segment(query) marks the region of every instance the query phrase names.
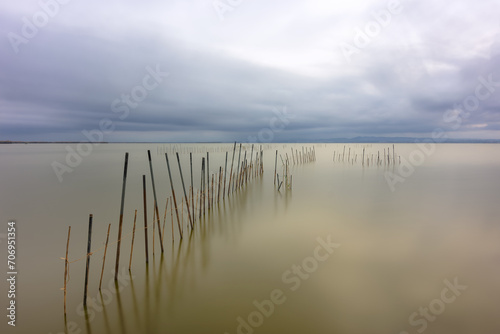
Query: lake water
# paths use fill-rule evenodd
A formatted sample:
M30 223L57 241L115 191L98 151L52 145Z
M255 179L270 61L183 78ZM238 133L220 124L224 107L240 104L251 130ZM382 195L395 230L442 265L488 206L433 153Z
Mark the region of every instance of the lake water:
M53 169L54 161L66 164L66 144L0 145L0 180L1 254L4 277L7 272L7 221L16 220L17 232L16 327L9 326L6 307L0 327L2 333L306 333L328 334L500 333L500 283L500 145L466 144L439 144L422 148L412 144L387 144L263 144L263 174L249 177L247 183L218 202L199 219L200 160L210 152L210 175L225 166L225 154L229 151L229 170L234 144L100 144L61 175L61 183ZM194 230L189 227L187 211L184 205L181 241L176 216L169 203L165 219L164 250L161 254L158 234L153 235L153 200L147 150L151 150L161 224L163 229L166 201L171 192L164 152L168 153L178 209L181 216L183 192L175 152L179 152L186 187L190 187L189 152L193 153L194 196L197 200ZM113 279L125 152L129 152L118 284ZM82 308L89 213L93 215L93 224L87 311ZM284 183L278 192L274 183L275 150L279 150L278 172L283 180L281 157L289 160L289 172L292 176L291 190ZM63 306L64 260L69 225L71 230L66 322ZM145 265L145 253L142 176L146 174L149 248L149 264ZM299 164L294 154L313 146L317 160ZM101 293L98 290L108 223L111 229ZM132 269L128 271L135 209L137 216ZM2 305L7 306L7 281L1 280ZM241 156L250 159L251 144L244 144ZM238 145L234 165L236 171L238 157Z

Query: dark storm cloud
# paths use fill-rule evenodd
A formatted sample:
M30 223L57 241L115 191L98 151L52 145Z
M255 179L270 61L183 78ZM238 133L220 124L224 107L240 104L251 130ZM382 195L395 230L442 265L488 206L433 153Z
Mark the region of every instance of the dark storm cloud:
M401 1L401 14L391 16L391 22L376 34L347 62L339 46L343 43L354 45L356 33L374 19L374 13L388 10L388 1L357 1L341 4L318 0L267 3L248 2L227 13L222 22L210 1L156 3L145 6L129 1L119 5L73 1L59 9L35 35L17 46L19 52L15 53L9 38L14 33L22 37L23 16L30 20L42 9L37 1L0 5L1 60L0 85L0 140L86 140L81 131L98 128L102 119L111 119L116 129L104 139L109 141L214 140L244 140L269 126L278 109L286 108L291 117L284 130L276 132L274 140L302 141L355 136L429 136L436 127L443 127L443 115L475 94L481 78L500 83L500 20L497 15L500 4L494 2ZM500 86L491 86L490 96L482 100L458 129L446 129L451 135L500 138ZM169 73L154 89L146 90L148 96L132 107L123 101L156 69ZM128 109L127 113L114 111L112 105L118 99L120 107Z

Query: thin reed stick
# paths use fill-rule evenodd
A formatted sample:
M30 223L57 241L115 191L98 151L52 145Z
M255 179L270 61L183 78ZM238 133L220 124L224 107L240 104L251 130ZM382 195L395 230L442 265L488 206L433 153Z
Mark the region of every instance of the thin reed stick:
M124 204L126 185L127 174L128 162L128 152L126 152L125 156L125 160L123 176L122 192L121 201L120 215L119 222L118 238L117 245L116 261L115 270L115 277L114 275L115 282L118 278L119 262L120 256L121 236L122 232L123 218Z
M85 308L87 304L88 281L89 274L90 258L91 248L91 244L92 226L93 216L91 213L89 216L88 237L86 264L85 280L83 304Z
M129 271L131 271L131 267L133 254L134 243L135 235L136 224L137 210L135 210L134 218L133 231L131 245L131 251L129 265Z
M220 190L221 184L222 170L222 166L220 166L219 171L219 177L217 196L217 203L219 203L220 199Z
M155 237L155 231L156 227L155 226L155 222L156 212L154 206L153 209L153 216L152 223L153 229L152 248L153 260L155 256L155 240L154 235Z
M160 241L161 250L162 254L164 252L163 245L163 237L161 233L160 222L160 221L157 198L156 193L154 177L152 163L151 157L150 150L148 150L148 158L149 162L152 185L154 200L154 212L156 215L158 228L158 232ZM154 229L153 231L153 246L154 244ZM154 246L153 248L153 255L154 253ZM152 216L155 217L155 215ZM153 223L154 225L154 220Z
M229 196L231 188L231 184L233 172L233 167L235 154L236 142L234 143L233 152L231 167L230 176L228 187L228 196Z
M210 177L209 172L210 174L209 161L209 152L207 152L207 171L206 169L207 177L207 185L208 183L207 192L208 209L209 211L211 207L211 203L210 198L211 200L210 193Z
M191 182L191 186L190 191L191 189L192 207L192 215L193 223L194 225L196 215L195 212L194 192L193 175L193 171L192 156L192 152L190 152L190 168Z
M252 144L250 158L249 157L250 161L249 170L251 170L252 166L252 161L254 148L254 144Z
M204 175L204 158L202 158L202 163L200 181L200 196L199 213L199 217L201 221L202 211L202 210L203 204L202 206L203 196L203 191L204 179L203 181Z
M109 224L108 227L106 240L105 244L105 248L103 258L103 262L100 279L99 287L99 291L101 291L102 282L104 270L106 257L107 252L107 248L109 239L110 228L111 224Z
M144 222L145 242L145 252L146 262L147 264L149 260L148 251L148 235L147 210L147 206L146 187L146 177L144 174L142 178L143 180L143 202L144 218Z
M67 285L67 276L69 263L68 259L69 245L71 229L71 226L69 226L68 231L67 245L66 249L65 262L64 282L64 286L63 290L64 294L64 314L66 318L66 305Z
M166 203L164 215L164 217L162 231L162 235L164 235L165 230L166 216L168 207L169 199L170 198L167 198Z
M237 176L235 180L236 180L236 187L239 180L239 171L240 167L241 153L242 144L240 143L239 151L238 162L238 166L236 170Z
M274 179L274 185L276 185L276 181L277 169L277 162L278 150L276 150L275 161Z
M228 153L226 150L225 160L224 175L223 193L223 199L225 198L226 182L227 167L227 163Z
M183 227L184 219L183 221L184 207L184 198L181 197L181 228L183 231Z
M211 183L211 188L212 198L209 197L209 205L210 207L210 202L213 201L214 193L214 174L212 174ZM212 205L213 207L213 202Z
M168 153L165 153L166 160L170 182L172 195L176 212L177 222L178 224L178 228L180 235L181 240L183 237L179 219L179 215L177 206L175 192L171 175L171 172L168 157Z
M172 239L172 243L174 243L174 228L173 211L173 207L171 204L171 229ZM172 198L170 196L170 202L172 202Z
M187 195L183 178L183 175L180 160L178 152L176 152L177 160L181 178L182 188L183 186L184 197L187 206L188 218L191 225L191 228L194 229L194 224L193 219L192 219Z

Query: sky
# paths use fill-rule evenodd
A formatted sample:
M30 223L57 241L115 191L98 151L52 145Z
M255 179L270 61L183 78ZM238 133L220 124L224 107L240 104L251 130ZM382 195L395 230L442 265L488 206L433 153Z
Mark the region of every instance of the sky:
M139 142L200 141L305 142L364 136L395 137L429 137L442 130L451 138L500 139L500 2L496 0L421 1L413 0L370 1L366 0L335 1L319 0L213 0L168 1L25 0L16 2L3 1L0 6L0 140L27 141L134 141Z

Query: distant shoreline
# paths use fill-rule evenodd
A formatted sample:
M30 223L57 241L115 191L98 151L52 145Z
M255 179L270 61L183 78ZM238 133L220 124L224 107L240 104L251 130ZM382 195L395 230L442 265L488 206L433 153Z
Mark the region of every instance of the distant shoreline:
M441 142L433 140L429 138L378 138L353 138L349 139L345 138L341 138L337 139L332 139L324 141L284 142L279 142L259 143L262 144L300 144L304 143L319 144L410 144L424 142L434 142L438 144L500 144L500 139L448 139ZM91 142L93 144L231 144L235 141L230 142ZM0 141L0 144L73 144L90 143L90 142L80 141L81 142L73 141Z

